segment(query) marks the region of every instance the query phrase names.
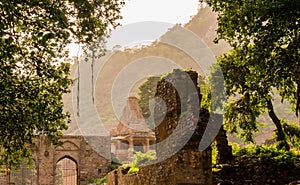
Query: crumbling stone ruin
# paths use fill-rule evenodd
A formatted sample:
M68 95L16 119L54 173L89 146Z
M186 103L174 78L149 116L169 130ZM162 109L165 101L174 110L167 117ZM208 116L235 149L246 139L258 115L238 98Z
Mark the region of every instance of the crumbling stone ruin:
M209 113L205 110L199 110L201 99L200 90L197 86L198 73L191 71L175 70L161 79L157 86L155 110L154 112L156 128L155 129L157 159L153 163L140 167L139 173L133 174L127 174L128 169L120 168L108 174L107 185L139 185L141 184L154 185L212 185L211 156L211 149L209 148L204 151L199 151L198 147L209 118Z
M21 179L17 179L14 177L14 173L0 173L0 185L17 184L25 184L25 181L26 180L30 180L26 184L43 185L56 185L55 181L57 177L56 165L60 161L67 158L74 162L76 164L75 171L76 182L71 181L70 185L76 184L78 185L82 184L86 184L89 179L92 178L96 179L104 176L109 170L110 160L103 157L90 146L90 144L95 143L99 143L99 150L103 151L100 153L105 153L110 154L110 137L90 136L82 137L84 136L64 136L60 139L64 144L56 148L52 146L50 147L48 139L44 135L36 138L35 145L32 149L32 153L34 162L34 168L30 169L26 169L35 172L28 178L28 172L24 172L22 177L16 177Z
M175 70L160 80L157 87L155 108L154 111L154 118L156 126L155 131L156 143L146 147L155 147L157 154L157 159L152 164L140 167L139 173L133 174L127 174L128 169L124 169L120 168L108 174L108 185L184 185L212 185L211 156L211 149L209 148L201 152L197 149L208 121L209 115L208 111L199 109L201 99L200 90L197 86L198 73L191 71ZM76 164L75 173L78 185L87 183L88 179L95 179L103 176L109 171L110 160L99 155L90 145L92 143L99 143L98 149L106 153L110 154L110 137L93 137L71 136L64 136L62 139L64 145L56 148L50 147L46 137L39 137L36 142L36 146L32 148L35 167L35 178L31 180L33 184L46 185L54 185L57 173L55 170L58 162L66 158L71 160ZM0 174L0 185L12 183L9 174Z

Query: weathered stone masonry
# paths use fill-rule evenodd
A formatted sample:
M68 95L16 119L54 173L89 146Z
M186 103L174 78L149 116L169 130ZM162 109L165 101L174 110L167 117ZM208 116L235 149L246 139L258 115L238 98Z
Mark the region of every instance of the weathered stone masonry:
M179 70L175 70L158 83L156 96L158 101L155 107L155 121L157 125L155 131L157 146L156 144L157 160L154 164L140 167L140 171L135 174L127 174L127 170L120 168L108 174L108 185L138 185L142 184L153 185L212 185L211 158L211 150L210 148L202 152L198 151L198 146L208 121L209 115L208 111L199 109L201 98L199 89L197 83L198 74L192 71L186 72ZM165 102L165 107L163 106L162 101Z
M111 142L109 137L92 137L72 136L65 136L61 139L64 143L64 146L56 148L47 146L47 140L45 137L41 137L37 142L37 146L33 153L35 161L36 161L37 173L39 185L54 185L55 175L55 167L57 162L61 159L65 157L71 158L77 164L78 178L78 184L82 184L86 182L90 178L98 178L104 176L104 174L108 172L108 168L110 161L99 155L87 142L96 142L102 145L98 147L105 151L110 152L109 144L107 144Z
M46 137L38 137L35 142L36 144L32 149L32 153L35 164L36 169L36 184L41 185L55 185L55 173L56 165L61 159L66 158L70 159L76 163L77 167L77 185L86 184L88 179L92 178L96 179L102 177L109 171L108 167L111 164L109 160L101 156L95 150L101 149L103 151L100 153L106 153L110 154L110 137L86 136L87 137L79 136L67 136L62 136L61 141L65 143L61 146L56 148L49 146L49 142ZM3 174L3 172L0 176L0 185L5 185L9 184L9 174ZM98 148L91 148L90 143L98 143Z

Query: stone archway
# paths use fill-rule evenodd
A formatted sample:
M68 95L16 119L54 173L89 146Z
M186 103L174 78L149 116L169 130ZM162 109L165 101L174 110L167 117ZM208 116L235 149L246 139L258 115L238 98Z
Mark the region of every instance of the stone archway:
M103 136L91 136L87 137L66 135L59 140L65 143L61 146L57 147L50 146L48 139L44 136L37 137L35 141L35 145L31 149L33 158L35 162L35 168L33 168L34 173L34 177L29 184L32 185L56 185L56 175L58 175L57 168L57 163L61 161L67 166L68 161L63 161L67 158L72 165L71 172L76 174L75 181L69 182L64 184L73 185L81 185L86 184L89 179L97 179L105 176L108 171L111 164L110 156L111 148L111 138ZM22 179L22 183L16 183L11 180L14 174L10 173L0 173L0 185L15 184L26 185ZM107 157L106 158L102 156L91 147L89 143L97 144L98 146L97 150L101 150L102 154ZM29 174L29 172L23 170L23 174Z
M76 183L66 183L69 185L80 185L85 184L90 179L95 179L103 177L109 171L109 167L112 161L102 156L93 149L89 144L89 142L94 142L99 143L99 147L106 156L110 156L110 137L100 136L90 136L88 139L82 136L74 136L66 135L60 139L64 144L58 147L50 147L48 139L44 136L37 137L35 143L37 144L31 148L36 167L35 168L35 174L36 180L38 185L56 185L57 163L65 159L69 159L72 164L76 167L70 170L76 171ZM7 178L1 176L0 180L0 184L5 184L5 185L9 184L11 174L7 174ZM2 183L2 179L6 180ZM62 161L66 163L68 162Z
M55 185L68 185L70 184L75 185L79 184L78 181L79 180L78 175L78 163L72 157L68 156L64 156L64 157L58 160L56 164L55 171Z

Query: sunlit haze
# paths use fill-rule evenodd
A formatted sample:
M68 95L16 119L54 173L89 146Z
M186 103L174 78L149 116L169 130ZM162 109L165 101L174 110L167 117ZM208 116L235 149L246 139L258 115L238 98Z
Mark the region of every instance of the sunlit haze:
M189 21L191 17L197 13L199 1L197 0L188 0L184 1L180 0L125 0L125 4L126 3L121 12L123 19L119 22L124 25L125 24L138 22L145 21L158 21L170 23L174 24L179 23L185 23Z
M172 25L177 23L181 24L185 24L190 20L192 16L196 14L198 10L199 0L188 0L184 1L180 0L125 0L125 4L121 11L121 14L124 18L118 21L124 26L129 24L148 21L161 22L168 23L164 25ZM162 25L161 29L156 29L156 31L152 33L152 39L154 40L158 38L167 31L168 27L163 27ZM109 39L107 44L110 49L115 45L118 44L122 45L122 43L115 42L114 37L114 33L118 32L118 30L112 32L112 37L110 41ZM78 50L78 46L74 44L69 46L70 50L70 56L77 56ZM122 27L117 28L122 30Z

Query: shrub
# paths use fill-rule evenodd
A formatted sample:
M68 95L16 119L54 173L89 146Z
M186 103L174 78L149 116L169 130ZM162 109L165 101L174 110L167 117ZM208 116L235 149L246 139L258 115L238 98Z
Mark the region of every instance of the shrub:
M145 153L139 152L135 152L132 158L133 158L133 160L131 164L129 165L132 167L138 167L145 164L146 163L150 161L155 159L156 155L157 154L153 151L149 151Z
M212 166L215 166L217 163L217 158L218 152L217 148L215 144L213 144L212 147Z
M242 148L236 145L237 144L232 144L233 154L235 156L252 155L257 156L260 161L263 162L270 162L274 163L279 166L288 166L292 167L296 165L296 160L299 156L299 152L295 150L291 149L291 150L278 149L277 145L269 145L271 146L261 145L263 146L247 145L248 146Z
M113 155L112 154L111 159L112 163L115 164L121 164L121 161L117 156Z
M148 162L155 159L156 155L156 152L152 151L148 151L147 153L137 152L135 152L132 158L133 158L133 161L129 164L130 168L128 172L130 174L135 173L139 171L139 166L143 165Z
M108 182L107 181L107 175L105 176L104 177L99 179L98 182L100 184Z
M107 175L102 178L96 179L89 179L88 182L89 183L102 184L107 182Z
M130 167L129 172L128 170L128 174L138 173L137 172L139 171L139 167Z
M300 129L297 123L288 124L288 122L283 120L281 120L283 123L283 128L286 135L286 138L289 144L294 147L299 149L300 147Z

